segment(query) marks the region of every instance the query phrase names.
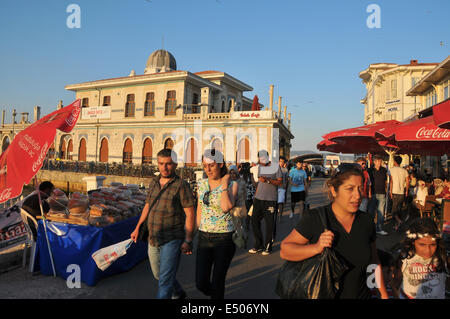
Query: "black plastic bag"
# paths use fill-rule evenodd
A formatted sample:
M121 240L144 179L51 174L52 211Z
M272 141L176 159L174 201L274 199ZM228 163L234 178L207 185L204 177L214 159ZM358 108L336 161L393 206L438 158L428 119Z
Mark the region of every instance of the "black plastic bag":
M299 262L286 261L281 268L277 279L276 288L276 292L278 296L283 299L335 299L341 287L343 276L349 268L346 261L336 255L333 249L325 247L322 253ZM326 210L322 209L318 211L325 229L326 227L324 221Z

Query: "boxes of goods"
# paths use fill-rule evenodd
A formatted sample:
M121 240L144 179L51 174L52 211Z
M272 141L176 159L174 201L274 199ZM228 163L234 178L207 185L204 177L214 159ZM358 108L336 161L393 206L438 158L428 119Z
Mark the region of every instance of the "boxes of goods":
M68 208L71 216L84 216L88 210L89 206L89 197L86 195L76 192L74 193L73 193L70 200L69 199Z

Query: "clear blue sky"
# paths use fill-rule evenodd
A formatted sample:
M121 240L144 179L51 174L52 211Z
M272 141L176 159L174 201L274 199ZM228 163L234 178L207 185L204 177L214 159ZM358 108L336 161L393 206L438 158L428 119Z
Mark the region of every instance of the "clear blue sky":
M38 1L20 0L1 0L0 7L0 109L7 109L9 124L13 107L19 112L29 112L32 120L34 105L42 106L42 115L52 112L61 99L65 106L75 99L75 94L64 89L64 85L113 77L127 76L132 68L139 74L143 74L148 56L154 51L161 48L161 40L164 36L164 47L175 56L179 70L194 72L209 70L223 71L252 86L255 91L244 94L250 98L257 94L263 104L269 105L269 84L275 84L275 101L280 95L292 114L293 150L314 150L324 133L363 124L363 105L359 102L366 92L358 74L372 63L384 62L406 64L413 58L423 62L440 62L450 54L450 0L415 1L411 0L380 1L376 0L317 1L295 0L288 1L248 0L55 0ZM81 29L68 29L66 7L73 2L81 7ZM381 29L369 29L365 22L370 15L365 9L373 3L381 7Z

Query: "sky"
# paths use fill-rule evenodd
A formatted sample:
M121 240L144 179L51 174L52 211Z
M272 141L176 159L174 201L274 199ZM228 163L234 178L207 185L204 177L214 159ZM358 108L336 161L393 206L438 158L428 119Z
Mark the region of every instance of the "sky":
M359 102L367 93L358 73L374 63L389 63L408 64L413 58L421 63L442 62L450 53L450 0L417 1L413 0L344 0L315 1L295 0L290 1L246 0L47 0L36 1L22 0L0 0L0 110L7 110L6 122L11 123L13 108L19 113L28 111L33 121L33 108L37 105L41 106L41 116L52 113L61 99L66 106L75 100L75 93L64 89L65 85L128 75L133 68L137 75L143 74L149 54L162 47L173 54L177 62L177 69L193 72L212 70L225 72L251 86L254 90L243 94L251 99L257 93L261 104L269 106L269 85L274 84L274 103L281 95L283 103L292 114L293 150L308 150L317 151L316 146L322 135L332 131L363 125L364 105ZM77 4L80 9L80 28L69 28L67 22L73 11L66 12L70 4ZM380 28L368 28L367 20L375 13L367 8L375 3L380 11Z

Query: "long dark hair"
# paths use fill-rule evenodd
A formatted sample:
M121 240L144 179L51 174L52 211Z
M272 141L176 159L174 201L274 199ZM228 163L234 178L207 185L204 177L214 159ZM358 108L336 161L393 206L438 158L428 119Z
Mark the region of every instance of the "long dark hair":
M222 153L218 150L214 149L206 149L202 157L202 162L205 157L214 161L219 165L219 164L223 164L220 171L220 176L221 178L227 174L228 173L228 169L224 161L224 157Z
M437 248L435 253L432 257L432 264L436 263L436 271L441 272L445 271L448 272L447 259L446 253L443 240L441 238L440 233L436 224L431 218L416 218L411 224L406 232L405 237L402 241L402 247L400 253L400 258L405 258L409 259L415 256L416 253L414 244L415 240L419 239L418 234L427 234L432 237L436 239Z

